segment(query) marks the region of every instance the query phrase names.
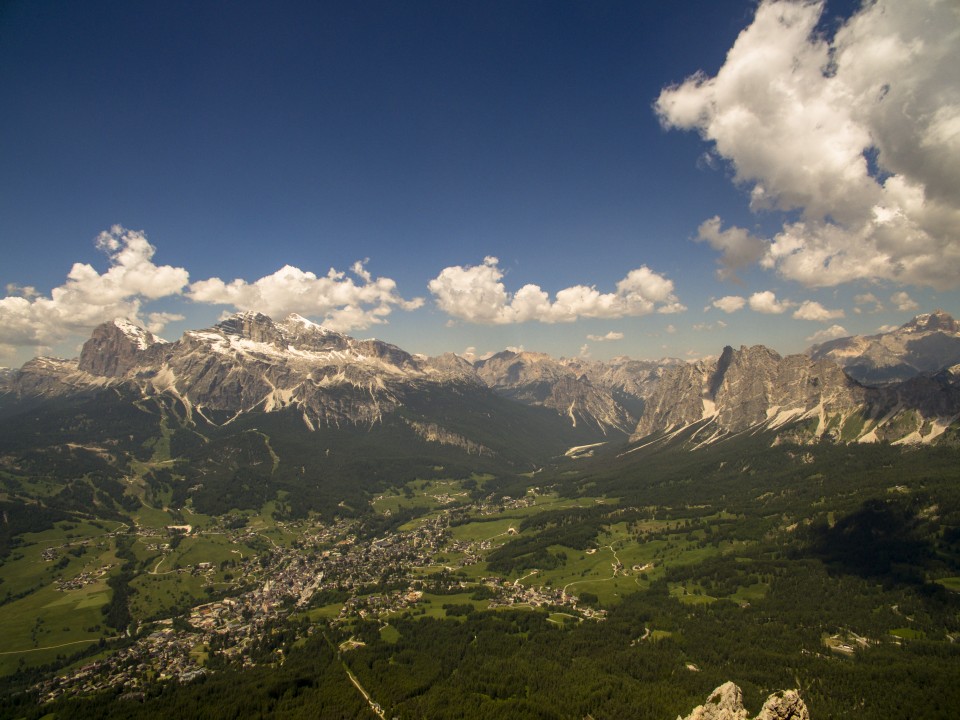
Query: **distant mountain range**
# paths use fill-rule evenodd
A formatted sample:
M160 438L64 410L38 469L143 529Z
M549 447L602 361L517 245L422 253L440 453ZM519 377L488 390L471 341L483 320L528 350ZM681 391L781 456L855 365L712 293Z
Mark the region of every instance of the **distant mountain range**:
M783 357L762 345L736 350L728 346L717 360L687 365L667 373L649 399L632 439L639 440L651 435L676 433L698 425L697 443L710 443L734 433L763 429L782 430L782 438L802 442L825 437L838 442L870 442L882 440L905 443L929 443L938 440L960 418L960 376L954 368L930 375L919 375L903 382L872 389L857 382L834 362L802 355Z
M807 353L814 359L828 359L842 366L851 377L865 384L884 384L904 381L922 373L931 373L960 364L960 323L941 310L919 316L893 331L869 336L845 337L814 346Z
M894 331L873 336L846 338L815 346L806 354L783 357L763 346L724 348L717 359L700 362L558 359L539 353L506 351L473 363L453 354L426 358L377 340L356 340L293 314L280 322L253 311L237 314L208 329L187 332L177 342L167 342L124 320L98 326L76 360L36 358L17 370L0 374L1 407L5 415L56 398L70 398L118 387L136 389L135 398L166 397L182 406L183 422L223 427L244 415L282 411L295 415L309 432L346 426L372 427L388 418L399 419L427 441L456 445L465 451L497 453L479 416L468 422L435 409L494 403L484 411L491 427L501 421L491 408L507 408L503 400L544 411L529 417L568 427L565 440L589 442L666 437L692 427L696 443L712 442L732 434L766 428L778 431L783 439L927 443L951 436L960 416L960 323L939 311L918 317Z

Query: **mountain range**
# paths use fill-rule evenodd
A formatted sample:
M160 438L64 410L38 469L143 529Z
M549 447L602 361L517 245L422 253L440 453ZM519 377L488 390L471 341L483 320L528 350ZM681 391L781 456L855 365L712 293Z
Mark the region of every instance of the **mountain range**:
M845 337L813 346L807 352L813 359L828 359L842 366L851 377L866 384L876 385L903 381L922 373L929 373L960 364L960 323L942 310L919 315L911 321L892 331L868 336Z
M778 431L781 438L804 442L824 438L836 441L934 443L960 418L960 324L942 310L920 316L890 333L831 341L802 354L783 357L765 346L726 348L716 358L689 363L670 359L664 361L556 359L542 353L505 351L473 363L452 353L433 358L412 354L382 341L354 339L293 314L279 322L255 311L236 314L207 329L188 332L170 343L127 321L118 320L97 326L76 360L37 358L0 376L4 413L53 399L77 397L104 390L126 388L138 398L165 397L182 408L183 422L225 426L250 413L292 412L309 431L348 426L371 428L388 418L399 419L426 440L459 446L469 452L497 454L478 424L457 422L434 411L439 406L492 403L486 416L491 427L503 421L497 414L517 405L540 410L535 421L568 428L564 441L593 442L666 438L693 427L693 445L713 442L735 433L765 429Z

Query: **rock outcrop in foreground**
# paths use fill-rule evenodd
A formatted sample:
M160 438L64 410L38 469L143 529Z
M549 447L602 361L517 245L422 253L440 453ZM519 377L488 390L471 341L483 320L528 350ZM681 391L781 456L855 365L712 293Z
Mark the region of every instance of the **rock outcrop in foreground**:
M705 704L697 707L684 720L747 720L749 714L744 707L740 688L732 682L727 682L714 690L707 699ZM811 720L806 706L795 689L772 694L768 697L761 710L754 720Z

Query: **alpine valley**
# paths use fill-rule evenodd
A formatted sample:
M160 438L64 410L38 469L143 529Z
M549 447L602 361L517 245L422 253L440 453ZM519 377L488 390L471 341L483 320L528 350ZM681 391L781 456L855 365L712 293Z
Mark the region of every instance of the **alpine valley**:
M454 354L426 358L376 340L356 340L295 315L280 320L245 312L169 343L122 319L96 327L77 359L38 358L0 374L0 716L22 718L366 718L658 718L707 717L722 700L732 718L762 706L761 717L941 718L960 707L960 323L938 310L885 334L836 340L786 358L766 346L723 348L708 361L556 359L542 353L505 351L472 363Z

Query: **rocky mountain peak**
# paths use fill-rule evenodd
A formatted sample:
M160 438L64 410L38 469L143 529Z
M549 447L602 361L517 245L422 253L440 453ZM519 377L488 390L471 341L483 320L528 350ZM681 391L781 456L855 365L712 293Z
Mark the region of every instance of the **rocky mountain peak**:
M697 707L683 720L746 720L748 714L743 705L742 690L732 682L726 682L714 690L708 697L705 704Z
M717 361L715 368L710 379L708 391L710 399L715 396L723 381L724 376L732 361L735 352L731 346L725 346L720 356Z
M464 379L468 379L474 382L481 382L473 365L466 359L454 353L445 353L439 356L423 358L421 361L424 365L437 371Z
M241 312L208 329L187 332L172 344L125 320L112 321L96 328L77 361L37 362L0 377L0 391L21 396L57 395L129 381L145 394L168 393L183 403L189 413L211 410L231 414L299 407L308 426L349 421L371 424L402 405L410 394L445 390L440 385L481 385L520 403L547 408L566 418L571 426L613 438L632 434L634 440L656 435L671 437L692 426L692 442L699 446L748 429L783 429L784 440L805 442L825 436L838 441L933 442L955 423L960 403L960 372L960 358L955 351L960 335L936 331L899 332L910 342L892 343L893 334L884 335L888 347L908 346L917 357L934 358L933 371L882 389L869 388L851 379L831 357L781 356L763 345L728 347L717 357L696 362L663 361L556 359L544 353L508 350L473 364L453 354L432 358L416 356L380 340L357 340L294 314L278 322L259 312ZM915 319L914 327L950 327L955 321L940 311Z
M935 332L960 333L960 322L958 322L950 315L941 309L937 309L931 313L923 314L917 316L900 328L906 332Z
M323 326L308 319L296 313L291 313L286 318L284 322L298 324L306 328L314 328L324 330Z
M215 329L226 335L232 335L263 343L276 344L282 339L280 332L270 317L259 312L245 311L233 315L216 324Z
M342 350L350 346L350 339L346 336L307 319L297 314L291 314L282 321L276 324L282 335L287 347L312 351L325 351Z
M829 359L841 365L855 379L866 384L881 385L904 381L923 373L933 373L960 362L960 324L944 311L938 310L919 315L897 329L873 335L842 338L814 346L807 353L815 359Z
M340 338L345 337L340 333L336 332L295 313L292 313L283 320L274 324L289 336L316 337L335 337Z
M120 377L137 363L142 353L155 346L167 343L144 329L124 319L117 319L113 321L103 323L94 329L90 338L82 347L78 368L93 375L109 377Z
M156 336L147 330L125 319L119 318L115 318L112 324L124 334L142 350L157 344L166 344L167 341Z
M830 361L815 361L804 355L781 356L764 345L735 349L727 347L716 360L699 362L666 370L655 392L648 398L646 409L634 434L635 440L660 431L683 428L702 421L710 421L710 432L719 436L726 433L739 432L762 425L778 426L790 421L807 417L823 418L829 413L842 413L861 406L864 400L863 389L845 375L840 367Z
M788 690L771 694L765 702L756 720L810 720L809 710L796 690Z
M636 423L636 418L623 404L613 397L612 388L594 384L582 363L558 360L544 353L504 351L483 360L477 361L474 366L479 377L498 394L526 404L547 407L568 418L574 428L579 422L598 427L604 431L629 432Z
M706 703L695 708L684 720L747 720L749 714L744 707L741 689L734 682L727 682L715 689L708 697ZM774 693L769 696L755 720L810 720L809 711L796 690L790 690Z

